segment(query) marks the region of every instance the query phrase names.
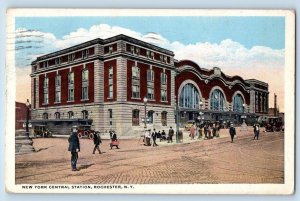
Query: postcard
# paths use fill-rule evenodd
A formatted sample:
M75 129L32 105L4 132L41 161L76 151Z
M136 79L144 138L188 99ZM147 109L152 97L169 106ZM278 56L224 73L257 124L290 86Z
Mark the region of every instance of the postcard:
M294 193L295 91L295 13L290 10L218 10L176 9L18 9L7 9L6 75L7 79L6 132L6 191L12 193L78 193L143 194L289 194Z

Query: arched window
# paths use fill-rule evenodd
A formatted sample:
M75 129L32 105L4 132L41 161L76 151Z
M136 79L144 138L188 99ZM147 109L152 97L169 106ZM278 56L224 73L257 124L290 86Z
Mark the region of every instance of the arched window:
M82 119L88 119L88 111L84 110L82 112Z
M161 120L162 126L167 126L167 112L165 111L164 110L161 114Z
M220 111L224 111L226 109L225 106L225 99L223 94L219 89L215 89L211 94L210 99L210 106L211 110Z
M238 94L234 96L233 105L233 111L242 113L244 112L244 108L243 103L244 105L243 97L239 94Z
M149 124L153 124L153 117L154 111L150 110L149 112L148 110L147 119L147 123Z
M132 110L132 126L139 126L139 110L135 109L136 110Z
M68 117L69 119L73 119L74 117L74 113L71 111L68 112Z
M61 113L57 112L54 114L55 118L56 119L60 119L60 114Z
M195 86L193 84L189 83L182 88L179 99L179 106L183 108L186 108L199 109L199 101L200 97L199 92Z
M43 113L43 119L48 119L48 113Z

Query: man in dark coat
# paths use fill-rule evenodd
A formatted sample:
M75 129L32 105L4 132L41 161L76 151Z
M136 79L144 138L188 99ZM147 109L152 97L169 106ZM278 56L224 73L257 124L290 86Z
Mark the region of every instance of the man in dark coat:
M153 146L158 146L156 142L157 134L156 130L154 128L152 134Z
M259 133L259 125L257 124L255 125L254 126L254 132L255 136L254 134L254 139L255 141L255 137L258 141Z
M233 128L233 124L231 124L229 130L229 131L231 138L231 143L233 143L234 135L236 135L236 132L234 126Z
M97 149L100 155L101 153L101 152L99 148L100 142L101 144L101 139L99 135L99 133L94 132L93 134L93 138L94 144L95 146L93 150L93 154L95 154L95 152Z
M171 126L168 133L168 143L171 141L172 144L173 142L172 138L174 134L174 131Z
M71 163L72 171L78 171L78 169L76 167L77 162L78 158L78 152L80 152L80 144L79 139L77 133L77 128L73 128L73 130L68 140L69 144L68 152L69 150L71 153Z

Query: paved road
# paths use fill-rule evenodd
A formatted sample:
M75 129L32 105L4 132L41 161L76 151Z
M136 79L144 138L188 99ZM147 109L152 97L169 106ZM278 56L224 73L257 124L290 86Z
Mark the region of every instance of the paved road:
M70 161L70 154L67 150L68 144L66 138L34 139L34 146L37 151L36 153L21 155L16 155L16 184L35 184L39 183L64 184L111 184L120 183L143 184L200 183L204 184L209 183L284 183L284 133L261 133L260 140L253 140L253 136L251 132L245 133L238 133L234 143L230 143L230 140L226 130L226 135L221 135L221 138L206 140L194 140L188 143L170 145L165 142L159 143L159 147L148 147L141 145L140 139L122 140L120 145L121 149L116 149L110 150L108 140L103 141L101 149L104 154L91 154L93 147L92 141L87 139L81 139L81 152L79 153L78 168L81 170L77 172L71 172Z

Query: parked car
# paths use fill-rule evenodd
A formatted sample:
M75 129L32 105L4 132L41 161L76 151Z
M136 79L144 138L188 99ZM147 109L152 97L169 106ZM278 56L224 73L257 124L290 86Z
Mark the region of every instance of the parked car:
M72 127L77 127L78 132L78 136L79 138L86 137L90 139L93 139L93 135L95 131L96 133L96 131L91 129L91 125L76 125L78 126L74 126Z
M48 128L48 126L46 125L34 125L33 130L34 137L40 136L43 137L52 137L52 134Z

